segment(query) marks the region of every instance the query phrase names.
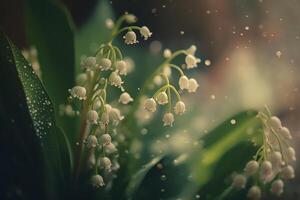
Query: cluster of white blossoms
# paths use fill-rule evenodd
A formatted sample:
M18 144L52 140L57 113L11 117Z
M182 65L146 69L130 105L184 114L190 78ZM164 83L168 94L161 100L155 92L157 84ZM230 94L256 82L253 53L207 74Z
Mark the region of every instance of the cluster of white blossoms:
M151 78L154 83L162 86L157 89L153 96L144 100L144 109L150 112L155 112L157 109L157 104L163 106L168 105L167 109L162 119L164 126L172 126L175 119L173 112L177 115L181 115L185 113L186 109L186 105L181 99L179 91L183 91L186 90L190 93L194 93L199 86L196 80L192 78L188 78L184 73L183 69L190 69L195 68L200 61L200 59L194 56L197 48L194 44L191 47L185 50L179 50L173 53L169 49L165 49L164 52L165 61L160 65ZM179 87L178 91L175 86L176 85L171 84L169 78L171 74L171 69L177 70L179 74L179 78L177 82ZM173 60L180 55L185 55L185 63L180 67L172 63ZM172 94L175 94L176 100L174 105L172 105ZM161 84L164 80L166 84Z
M292 137L288 128L282 126L281 121L278 117L271 115L269 111L267 113L259 112L258 117L262 123L263 127L263 143L258 150L253 160L249 161L244 168L244 172L235 176L233 180L232 186L241 189L245 188L247 181L255 183L250 188L247 193L247 197L251 199L260 199L262 195L262 188L267 188L273 194L277 196L281 195L284 190L284 180L293 179L295 176L294 169L291 165L292 162L296 160L295 150L289 143L289 141Z
M121 17L115 23L110 19L106 21L106 24L112 31L111 37L108 43L100 45L94 56L84 57L81 61L82 73L78 75L76 79L77 85L69 90L70 95L69 99L71 103L79 101L81 104L79 112L82 120L82 131L79 140L79 152L86 151L87 153L86 163L89 169L94 170L94 174L91 179L92 184L97 187L102 187L111 179L112 175L119 167L117 159L118 155L117 148L117 143L114 137L116 136L116 127L124 118L119 109L110 105L108 99L109 87L113 87L122 90L118 102L121 104L129 104L134 100L128 92L126 92L123 86L124 82L122 77L127 75L131 71L132 67L129 60L124 58L120 49L112 44L113 39L120 34L126 31L124 38L126 44L133 44L138 42L134 30L139 30L146 41L152 34L146 26L141 27L135 26L130 26L121 28L122 22L132 23L136 22L136 17L130 14L126 14ZM69 104L68 109L73 111Z

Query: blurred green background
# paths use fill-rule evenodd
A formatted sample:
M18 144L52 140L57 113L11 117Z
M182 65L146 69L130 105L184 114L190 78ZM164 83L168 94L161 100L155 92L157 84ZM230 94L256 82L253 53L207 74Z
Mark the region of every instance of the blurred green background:
M47 13L51 9L41 10L32 8L33 0L22 1L18 0L2 0L0 4L0 25L4 31L19 48L27 48L33 43L38 46L49 45L42 43L43 39L36 37L35 32L53 32L53 38L64 36L70 45L63 46L65 54L61 55L61 62L48 64L57 67L57 72L48 66L49 73L45 72L45 84L51 92L55 93L56 85L47 85L47 74L61 75L67 73L74 73L74 78L77 69L73 70L72 65L79 65L80 56L92 54L94 45L105 41L108 31L103 29L106 17L116 18L126 11L133 13L139 18L138 24L149 26L154 35L151 39L135 47L129 47L121 44L126 55L132 57L135 61L135 70L128 78L127 87L129 92L134 95L138 92L136 85L141 85L144 79L162 59L161 53L165 47L174 50L187 47L191 44L195 44L199 47L197 54L203 61L209 59L212 64L208 67L203 64L189 75L199 79L200 88L196 94L184 99L187 103L189 113L186 117L177 120L178 124L171 130L165 129L161 130L155 129L153 124L161 125L160 119L155 120L150 125L146 125L148 132L138 137L132 151L136 151L135 158L151 158L153 154L168 148L180 151L186 151L194 141L190 138L197 138L207 132L234 113L247 109L262 109L264 105L268 105L272 111L281 117L285 125L290 128L294 139L294 145L300 153L299 130L300 101L299 88L300 84L299 75L299 64L300 28L298 24L300 20L299 12L300 2L293 0L282 1L262 0L228 0L224 1L212 0L199 1L195 0L146 0L122 0L102 1L92 0L86 1L60 0L70 12L69 18L73 19L69 29L57 31L52 19L45 21L44 25L36 30L31 29L40 23L36 17L41 12ZM285 195L282 199L299 199L300 187L299 170L296 170L296 179L291 181ZM41 56L50 55L42 60L51 60L51 56L58 56L53 52L39 52ZM65 93L55 94L58 99L51 99L55 102L63 102ZM73 80L64 80L66 89L72 86ZM74 38L68 37L68 33L71 29L75 30ZM67 49L75 44L75 55ZM144 145L150 148L153 152L143 152ZM66 129L72 131L77 127L69 127L61 122ZM73 63L63 58L75 56ZM187 132L188 136L181 134L176 138L177 133ZM176 140L185 141L178 147ZM171 141L167 138L171 135L175 135ZM144 133L143 127L136 131ZM141 145L140 140L148 142Z

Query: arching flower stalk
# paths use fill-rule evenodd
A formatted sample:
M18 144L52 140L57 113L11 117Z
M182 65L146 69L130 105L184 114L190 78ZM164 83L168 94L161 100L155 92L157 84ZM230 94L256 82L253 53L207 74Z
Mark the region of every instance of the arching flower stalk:
M75 103L79 101L81 108L79 111L81 119L81 130L78 142L79 146L76 159L75 174L77 180L81 172L87 167L94 171L91 181L94 186L98 187L102 187L111 179L113 174L119 167L117 160L118 155L117 148L117 143L115 139L116 131L114 127L118 125L124 118L119 109L111 106L108 98L110 87L120 88L121 92L119 102L126 105L134 100L125 90L123 86L124 82L122 78L129 72L128 62L124 59L121 51L117 46L113 45L113 40L119 35L124 33L124 39L126 44L134 44L138 42L137 37L134 31L138 30L146 41L152 34L146 26L141 27L135 26L131 26L121 27L124 22L131 23L136 22L136 16L129 14L125 14L118 19L115 23L110 20L107 21L107 25L112 30L110 39L107 43L101 44L94 55L83 58L81 62L82 72L77 78L77 85L69 90L70 95L69 100L70 104Z
M260 199L264 188L266 188L273 194L277 196L281 195L284 190L284 180L294 179L295 175L294 170L291 163L296 160L295 150L290 144L291 135L289 129L281 125L281 120L277 117L272 115L268 108L266 108L267 112L259 112L257 116L262 125L262 143L252 160L247 163L242 173L235 175L231 188L244 189L247 182L253 184L248 191L247 197L251 199Z
M197 47L193 44L190 48L183 50L178 50L173 53L168 49L165 50L164 53L165 60L149 78L145 83L145 87L140 90L140 95L143 95L151 83L156 83L161 87L157 89L152 96L144 101L144 109L150 112L155 112L157 109L157 104L162 106L166 105L167 107L162 119L164 126L172 126L175 119L173 112L177 115L181 115L185 113L186 109L185 103L181 99L180 93L186 90L190 93L194 93L199 86L196 80L192 78L188 78L184 73L184 69L190 69L195 68L200 61L200 59L194 56ZM179 75L177 82L179 89L177 89L175 85L170 82L171 70L175 70ZM181 65L181 67L173 63L174 59L182 55L186 56L185 57L185 64ZM161 86L161 82L165 83ZM173 96L176 96L174 101Z

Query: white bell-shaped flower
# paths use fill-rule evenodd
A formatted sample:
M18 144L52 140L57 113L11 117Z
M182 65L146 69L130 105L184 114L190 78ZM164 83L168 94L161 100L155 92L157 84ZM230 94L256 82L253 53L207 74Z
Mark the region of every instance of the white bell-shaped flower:
M114 22L111 18L107 18L105 21L105 25L108 29L112 29L114 26Z
M123 83L122 79L121 78L117 73L118 72L112 72L109 77L109 80L110 84L116 87L121 87Z
M254 200L259 200L261 197L261 190L258 186L254 185L256 186L252 186L248 191L247 194L247 198Z
M99 187L103 187L105 184L103 179L102 176L98 175L95 175L91 177L91 182L93 186L99 188Z
M78 86L74 86L73 88L69 90L70 93L73 98L79 98L77 99L82 100L86 99L86 89L84 87Z
M134 31L128 31L123 37L125 41L123 41L127 44L133 44L138 43L137 38L137 37Z
M100 122L102 126L103 129L109 122L109 114L107 112L103 112L105 113L102 113L101 117Z
M144 40L146 40L150 37L152 36L152 32L150 32L149 28L145 26L142 26L140 30L140 34L144 37Z
M98 61L98 68L103 71L107 71L107 70L111 69L112 65L112 61L110 59L106 58L99 58Z
M189 79L188 87L188 91L189 93L193 93L196 92L196 91L199 86L196 80L192 78L193 79Z
M291 139L292 137L288 128L286 127L281 127L278 131L279 134L283 136L283 137L287 139Z
M269 161L265 161L261 164L260 173L260 177L263 182L269 182L273 177L273 172L272 163Z
M116 68L117 72L121 75L127 75L127 63L125 61L121 60L119 61L117 61L116 64Z
M96 110L100 109L102 105L101 101L97 99L93 104L93 109Z
M245 188L245 187L247 180L246 176L245 176L242 174L239 174L235 175L233 179L232 186L236 188L241 189Z
M259 166L259 163L257 161L253 160L252 160L250 161L246 164L246 165L244 170L246 175L246 176L250 176L255 174L258 170Z
M102 146L103 145L109 145L111 142L111 136L108 134L103 134L101 137Z
M96 58L94 57L87 57L81 60L81 66L86 69L89 69L90 70L94 68L96 64Z
M161 105L164 105L168 103L168 94L167 96L166 92L161 92L157 95L156 99L157 103Z
M96 136L94 135L89 135L87 139L87 144L86 144L88 148L95 148L98 144L98 140Z
M105 104L105 108L106 112L108 112L109 113L112 108L113 107L109 104Z
M129 93L125 92L124 92L120 95L119 99L119 103L120 102L123 104L127 104L133 101L133 99L130 95Z
M180 115L182 115L186 110L186 109L185 105L183 101L178 101L175 105L174 110L175 114Z
M278 179L279 180L275 180L271 185L271 190L270 188L271 193L276 194L274 195L280 196L283 192L284 182L282 180Z
M106 153L108 154L112 154L118 151L117 150L117 149L113 143L111 143L107 145L104 147Z
M293 179L295 176L294 168L292 166L288 165L283 168L282 169L281 174L282 178L287 179Z
M174 115L170 112L166 113L165 113L163 117L164 126L171 126L172 127L174 120Z
M281 124L281 120L277 117L276 116L272 116L268 121L269 125L276 131L280 130L282 126Z
M200 59L195 57L196 56L191 55L187 55L185 59L185 62L187 66L187 69L191 69L197 67L197 64L200 63Z
M97 124L97 122L99 118L98 114L95 110L91 110L87 112L87 118L88 122L90 122L92 124Z
M118 123L120 121L124 119L124 116L122 116L120 110L116 108L111 108L110 112L109 113L110 118L112 119L114 123Z
M188 89L189 89L189 79L184 75L180 77L179 80L179 86L181 90Z
M288 162L291 162L296 160L296 154L294 148L290 147L289 147L286 152L286 157Z
M101 167L108 171L111 171L111 167L112 165L111 160L107 157L102 157L100 160L100 167Z
M157 105L154 99L153 98L149 98L145 100L144 106L145 110L146 110L150 112L155 112L156 110Z
M272 164L272 167L278 169L279 169L282 163L282 156L280 152L276 151L275 152L271 152L269 156L269 160Z

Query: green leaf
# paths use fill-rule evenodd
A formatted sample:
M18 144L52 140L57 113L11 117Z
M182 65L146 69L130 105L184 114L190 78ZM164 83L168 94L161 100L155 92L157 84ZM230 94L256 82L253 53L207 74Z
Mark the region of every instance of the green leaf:
M75 58L73 25L71 21L71 18L65 7L58 2L53 0L27 0L25 4L26 10L26 31L30 44L36 46L38 53L38 58L40 63L42 74L42 81L49 94L49 95L53 102L56 113L58 113L59 105L65 103L68 95L68 89L74 86L75 72ZM68 134L74 134L74 120L67 118L60 118L57 115L59 125L63 127Z
M188 196L191 198L198 191L205 191L205 195L209 196L207 192L212 192L212 196L216 195L226 187L223 181L231 175L229 174L237 170L242 170L247 160L251 159L251 156L255 153L256 147L249 143L251 133L254 139L258 138L257 134L260 130L260 124L258 119L256 118L257 112L252 110L250 111L245 111L231 117L214 129L203 138L204 144L204 148L191 156L191 158L198 158L191 161L191 169L193 180L194 182L185 189L182 196ZM236 124L231 123L234 118ZM210 189L214 187L214 191Z
M0 98L1 140L1 147L4 153L3 157L9 159L1 165L7 170L4 176L0 176L8 182L4 189L5 193L14 188L16 196L20 190L24 197L29 196L24 199L59 199L66 190L66 180L68 177L70 168L71 168L64 138L61 132L56 125L53 106L47 93L40 81L21 53L4 34L0 31L0 67L1 93Z
M127 195L128 198L131 199L136 191L138 190L148 172L153 168L162 160L163 156L160 156L156 157L146 164L138 171L133 175L129 183L126 191Z

